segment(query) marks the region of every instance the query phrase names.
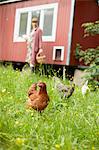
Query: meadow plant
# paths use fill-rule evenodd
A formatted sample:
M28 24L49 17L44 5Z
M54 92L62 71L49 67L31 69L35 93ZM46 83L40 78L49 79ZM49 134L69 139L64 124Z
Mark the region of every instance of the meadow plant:
M11 66L6 67L0 66L0 149L5 150L63 150L94 150L92 149L98 150L99 148L98 137L99 139L99 120L98 115L99 111L98 106L99 94L99 90L94 92L90 92L83 98L80 88L76 87L74 92L72 96L68 99L61 99L60 94L54 88L53 83L54 85L51 75L49 78L45 76L35 73L31 74L30 69L23 70L22 72L18 71L14 71ZM40 81L46 82L48 94L50 97L50 102L47 108L40 114L36 111L31 109L27 109L26 107L27 93L28 89L33 82L37 82Z

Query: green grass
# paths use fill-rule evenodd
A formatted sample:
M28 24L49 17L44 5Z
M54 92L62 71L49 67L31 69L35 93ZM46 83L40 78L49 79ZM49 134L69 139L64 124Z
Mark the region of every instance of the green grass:
M96 92L91 92L83 98L80 88L76 87L74 92L72 96L68 99L64 100L61 99L59 94L53 87L53 82L50 77L48 78L45 76L41 76L38 74L31 74L29 69L23 72L15 71L10 67L5 68L0 65L0 150L99 150L99 140L98 142L99 135L99 129L98 110L99 90L95 91ZM50 98L50 102L48 106L41 115L35 110L30 110L26 108L27 92L30 85L34 82L39 82L37 81L42 81L46 82L47 86L47 90Z

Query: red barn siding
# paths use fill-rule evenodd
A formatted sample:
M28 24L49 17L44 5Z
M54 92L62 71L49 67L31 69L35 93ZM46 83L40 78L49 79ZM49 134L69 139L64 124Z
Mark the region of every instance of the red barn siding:
M24 42L17 43L19 42L13 42L14 25L15 21L15 17L16 9L26 7L40 5L45 4L58 2L59 4L58 10L57 27L56 38L55 42L43 42L43 45L44 51L47 57L46 62L46 63L51 64L66 64L68 47L68 43L69 41L68 36L70 24L70 22L71 4L72 0L29 0L31 1L26 1L1 5L0 6L0 60L19 61L25 62L26 50L26 43ZM83 29L81 28L81 24L87 22L96 21L94 20L99 20L99 5L98 7L95 0L85 0L76 0L74 18L74 23L71 49L70 62L71 65L78 65L79 63L75 58L75 53L76 43L80 43L83 47L83 49L85 49L89 47L94 47L98 46L99 40L99 36L95 36L91 37L83 38ZM65 46L64 61L60 62L56 62L52 60L53 48L53 46Z
M2 15L1 22L2 22L0 28L2 28L1 34L2 36L2 44L0 44L2 55L0 56L0 60L19 61L25 62L26 50L26 43L24 42L16 43L14 42L13 44L13 37L15 18L15 13L17 8L20 8L32 6L45 4L58 2L59 3L58 12L57 24L56 41L54 42L43 42L43 46L46 57L46 63L51 64L66 64L67 55L68 41L68 35L70 23L70 14L71 4L71 0L33 0L29 1L25 1L17 3L13 3L0 6L1 8L1 17ZM53 46L64 46L65 50L64 57L64 61L56 62L52 60L52 54Z
M56 37L56 41L53 43L44 43L44 49L48 48L47 49L47 51L46 55L48 55L49 56L48 61L50 64L66 64L67 53L68 43L68 37L69 25L70 19L69 21L70 17L70 1L66 1L62 0L61 1L59 4L58 16L57 23L57 28ZM64 46L65 51L64 54L64 60L63 62L59 61L61 62L53 61L52 58L53 50L53 46Z
M0 61L2 56L1 45L2 41L1 34L0 35ZM0 34L1 32L1 15L2 11L1 10L1 5L0 8Z
M70 59L71 57L70 62L70 64L73 65L80 65L80 64L75 58L75 52L76 44L79 43L84 47L81 48L85 49L93 47L95 48L95 47L99 46L99 35L86 37L87 38L83 38L84 32L83 28L81 26L83 23L88 22L92 22L98 20L99 20L99 7L96 2L95 0L90 0L90 3L89 0L76 0L75 8L74 21L73 34L72 39L71 54Z

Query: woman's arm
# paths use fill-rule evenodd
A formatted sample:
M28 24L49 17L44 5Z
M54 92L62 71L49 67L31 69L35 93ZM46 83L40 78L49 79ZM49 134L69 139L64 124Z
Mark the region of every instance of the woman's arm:
M42 47L42 31L43 30L39 29L39 49L43 48Z

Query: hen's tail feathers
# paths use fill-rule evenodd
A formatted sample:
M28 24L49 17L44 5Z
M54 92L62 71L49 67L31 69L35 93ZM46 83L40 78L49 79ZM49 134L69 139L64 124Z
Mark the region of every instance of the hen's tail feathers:
M37 83L35 83L33 84L32 85L29 89L28 92L28 96L30 96L30 95L35 93L33 92L37 90Z

